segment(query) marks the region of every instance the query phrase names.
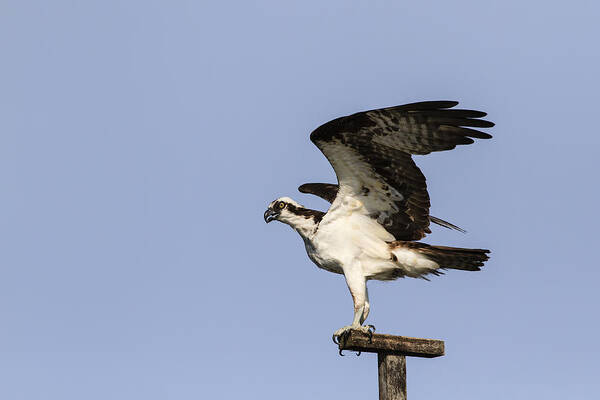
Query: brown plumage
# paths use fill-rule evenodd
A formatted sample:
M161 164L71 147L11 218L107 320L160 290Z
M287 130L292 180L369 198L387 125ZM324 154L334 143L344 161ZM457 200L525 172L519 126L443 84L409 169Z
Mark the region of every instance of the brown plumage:
M307 183L302 185L297 189L302 193L313 194L331 203L334 201L338 191L338 184L318 183Z
M429 245L424 243L405 241L397 241L389 243L390 251L399 247L408 248L422 254L439 265L442 269L452 269L474 271L479 271L480 269L489 258L487 254L491 251L484 249L471 249Z
M337 184L321 183L307 183L298 187L298 190L302 193L313 194L331 203L335 200L339 188ZM466 234L464 229L449 222L431 215L429 215L429 221L446 228L456 230ZM362 194L368 194L370 190L367 188L362 188Z
M371 216L381 224L398 240L419 240L429 233L430 218L429 214L430 202L425 178L412 159L411 154L427 154L434 151L450 150L459 145L474 143L472 138L489 139L491 135L468 127L484 128L493 127L494 123L479 119L487 113L472 110L450 109L459 103L453 101L430 101L410 104L362 112L335 119L322 125L311 133L310 138L324 154L333 166L341 186L352 196L361 200ZM317 191L321 197L331 200L333 186L302 186L309 192Z

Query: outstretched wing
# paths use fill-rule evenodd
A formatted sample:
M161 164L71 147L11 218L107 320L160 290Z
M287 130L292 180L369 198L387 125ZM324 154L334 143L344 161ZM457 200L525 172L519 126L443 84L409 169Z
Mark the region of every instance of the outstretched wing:
M492 127L493 123L481 119L486 113L472 110L450 109L459 103L451 101L434 101L416 103L362 112L333 120L319 127L311 133L310 138L332 164L338 178L339 188L333 201L332 210L352 200L362 205L369 215L380 223L398 240L419 240L429 232L430 217L429 212L430 202L425 178L412 159L411 154L427 154L433 151L451 150L458 145L474 143L472 138L489 139L492 135L473 129ZM319 191L320 196L329 200L333 189L327 184L309 184L309 190Z
M320 183L307 183L302 185L297 189L302 193L313 194L331 203L335 200L339 188L337 184ZM448 229L455 230L465 233L467 232L464 229L453 224L449 222L433 216L429 214L429 220L434 223L438 225L442 226Z

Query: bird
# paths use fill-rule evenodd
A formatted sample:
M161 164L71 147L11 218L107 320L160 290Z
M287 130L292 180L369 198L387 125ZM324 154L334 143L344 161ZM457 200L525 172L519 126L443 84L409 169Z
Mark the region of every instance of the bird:
M321 269L344 276L353 301L354 312L351 324L334 331L333 340L337 344L355 330L372 336L375 326L364 324L371 310L366 282L372 280L387 281L405 277L428 279L429 275L441 275L447 269L479 271L489 257L490 250L437 246L418 241L431 232L429 223L464 232L462 228L429 214L430 202L425 177L411 156L454 149L458 145L472 144L477 139L491 139L491 135L475 128L491 128L495 124L482 118L488 115L482 111L454 108L458 101L425 101L360 112L328 121L310 133L310 139L325 156L335 171L338 183L305 183L297 189L302 193L317 195L332 204L326 212L307 208L289 197L281 197L271 202L264 214L264 222L278 221L288 225L300 235L304 243L309 259Z

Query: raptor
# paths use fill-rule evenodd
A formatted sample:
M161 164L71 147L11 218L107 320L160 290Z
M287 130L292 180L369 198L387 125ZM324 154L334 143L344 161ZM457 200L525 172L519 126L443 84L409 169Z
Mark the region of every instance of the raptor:
M367 286L369 280L392 280L403 277L427 279L427 275L440 275L446 269L478 271L488 259L489 250L436 246L418 242L430 232L430 222L452 229L463 230L457 226L429 214L430 200L424 176L410 156L453 149L458 145L472 144L475 139L488 139L492 136L475 128L491 128L494 123L481 119L487 114L480 111L453 108L459 104L454 101L427 101L361 112L335 119L322 125L311 133L310 139L322 152L334 168L339 183L307 183L299 187L300 192L316 195L332 203L327 212L309 209L288 197L282 197L270 203L264 214L265 222L277 220L291 226L303 239L309 258L320 268L344 276L354 303L354 315L351 325L339 329L333 334L334 341L339 341L352 329L372 333L373 325L363 325L369 313L370 307Z

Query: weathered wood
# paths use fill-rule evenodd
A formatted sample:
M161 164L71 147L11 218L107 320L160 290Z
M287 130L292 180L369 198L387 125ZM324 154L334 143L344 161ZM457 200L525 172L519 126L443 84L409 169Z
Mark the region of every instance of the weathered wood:
M406 357L402 355L398 355L381 352L378 355L379 396L379 400L407 400L406 387Z
M414 338L381 334L373 334L372 337L362 332L353 330L349 332L347 338L339 343L339 350L347 350L363 352L380 353L402 356L409 356L430 358L444 356L444 341L431 339Z

